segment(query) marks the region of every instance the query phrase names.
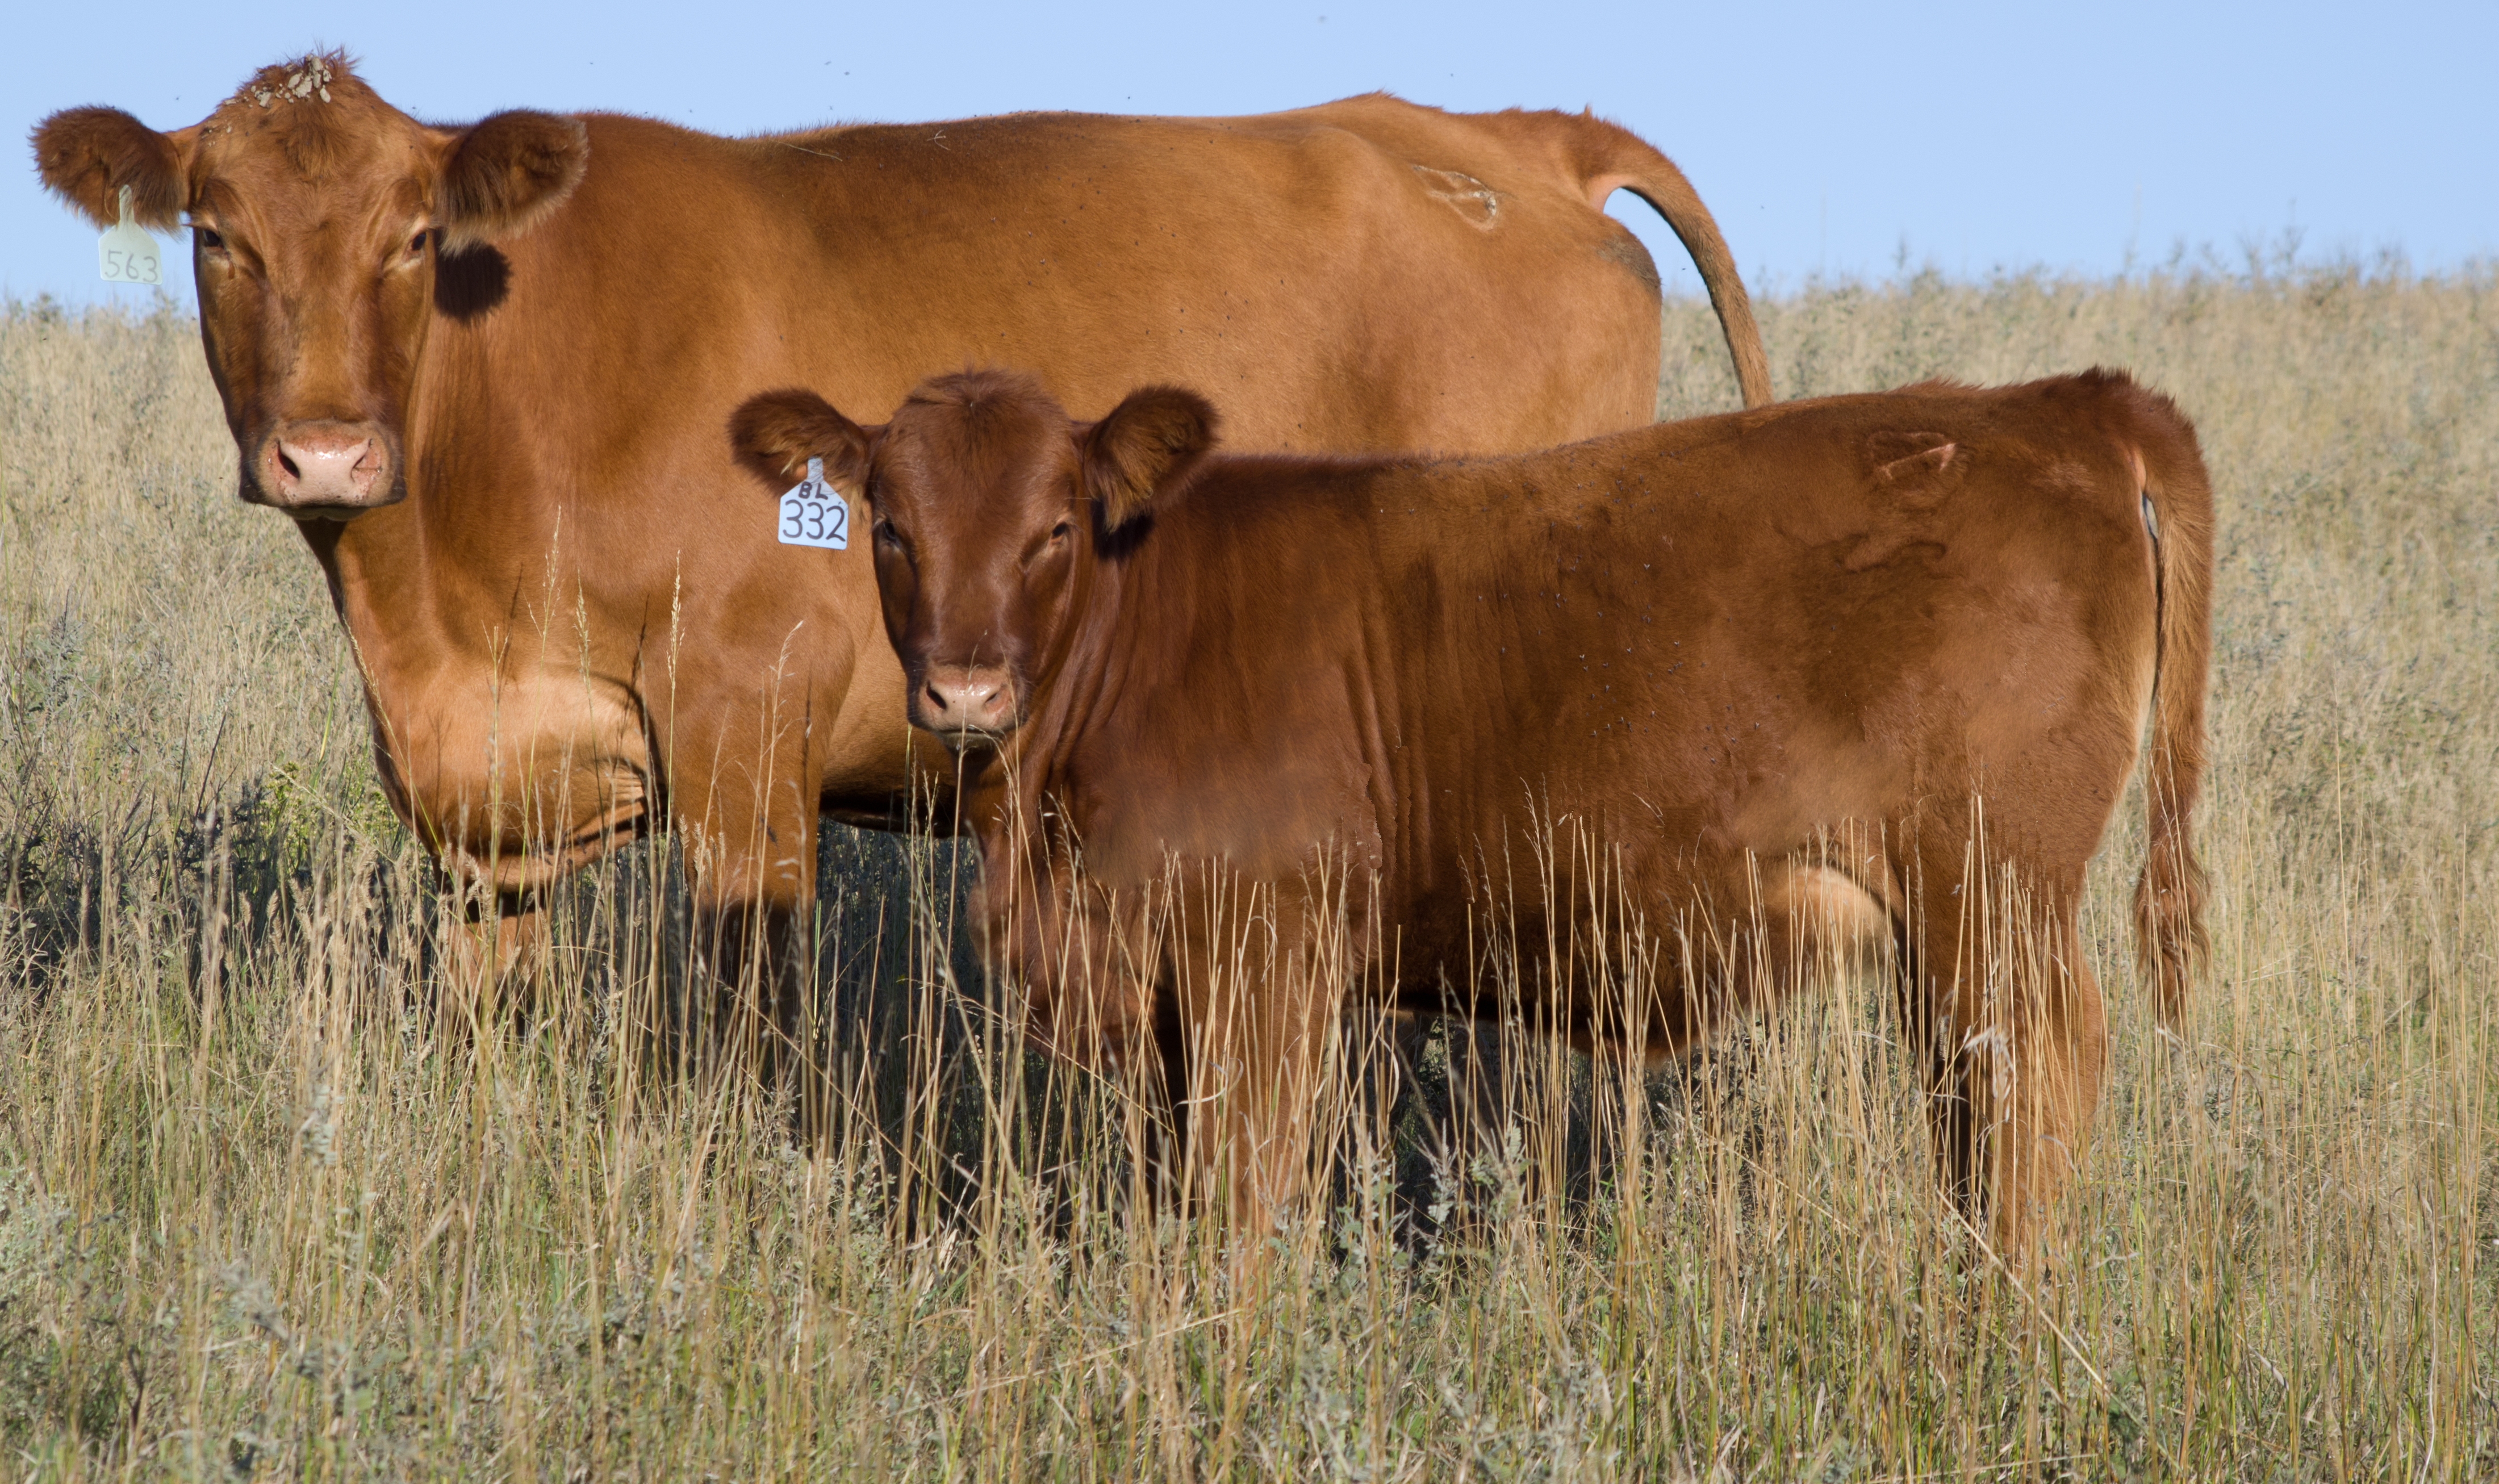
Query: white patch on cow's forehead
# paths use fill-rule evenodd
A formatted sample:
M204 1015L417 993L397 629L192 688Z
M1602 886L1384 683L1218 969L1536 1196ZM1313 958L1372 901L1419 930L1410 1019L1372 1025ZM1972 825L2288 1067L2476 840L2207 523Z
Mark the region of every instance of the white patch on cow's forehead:
M327 60L318 54L308 54L299 60L276 87L248 85L236 96L238 103L246 97L265 110L281 101L304 101L315 98L324 103L331 101L328 86L333 78L333 71Z

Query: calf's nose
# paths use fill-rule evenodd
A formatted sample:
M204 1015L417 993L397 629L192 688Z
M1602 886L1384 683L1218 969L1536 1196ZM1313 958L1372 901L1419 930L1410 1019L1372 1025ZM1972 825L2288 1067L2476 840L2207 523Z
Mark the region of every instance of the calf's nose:
M932 665L927 669L918 698L919 726L940 733L998 735L1012 729L1018 719L1012 678L1002 666Z

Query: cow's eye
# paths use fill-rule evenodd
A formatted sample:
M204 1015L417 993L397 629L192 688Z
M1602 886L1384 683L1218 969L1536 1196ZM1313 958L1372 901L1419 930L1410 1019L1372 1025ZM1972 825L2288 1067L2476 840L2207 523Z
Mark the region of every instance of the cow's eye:
M1061 542L1066 540L1073 534L1073 528L1069 522L1062 520L1055 525L1050 533L1050 539L1054 542Z
M223 251L225 243L222 236L215 229L204 226L196 227L197 238L200 244L207 249L214 251Z
M422 254L426 247L430 234L430 229L423 229L414 234L408 242L406 250L411 256Z

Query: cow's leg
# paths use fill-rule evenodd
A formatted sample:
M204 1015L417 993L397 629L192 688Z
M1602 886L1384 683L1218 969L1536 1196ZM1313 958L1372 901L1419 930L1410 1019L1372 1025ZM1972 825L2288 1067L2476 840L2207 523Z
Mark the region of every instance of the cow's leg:
M2098 985L2083 956L2075 914L2076 887L1928 858L1916 919L1903 933L1903 1016L1926 1070L1928 1106L1941 1177L1959 1209L2000 1257L2017 1269L2028 1264L2050 1210L2080 1157L2104 1077L2105 1020Z
M537 892L500 891L479 887L455 891L455 910L443 928L443 987L456 1016L472 1034L510 1016L526 1016L539 1004L538 980L548 967L548 920Z
M671 778L671 801L694 900L694 941L679 1054L717 1069L749 1068L773 1081L795 1077L801 1138L812 1145L826 1133L828 1091L815 1053L818 1031L810 937L819 821L815 774L802 727L786 726L758 737L752 728L723 728L723 735L698 750L681 740L673 755L682 769ZM699 757L704 766L683 768Z
M1428 1023L1424 1016L1357 998L1347 1011L1342 1030L1342 1062L1339 1074L1349 1096L1348 1116L1354 1123L1348 1147L1386 1161L1393 1177L1395 1170L1395 1126L1414 1082ZM1357 1170L1356 1181L1370 1178Z
M433 984L435 1010L446 1034L472 1046L486 1029L526 1018L539 1005L539 981L550 965L549 926L542 893L531 887L498 887L486 873L473 868L471 858L454 850L434 863L445 905L436 941L438 952Z
M1511 1156L1532 1147L1525 1122L1540 1100L1522 1088L1520 1074L1538 1065L1522 1043L1517 1020L1452 1016L1444 1022L1446 1109L1435 1141L1444 1193L1459 1220L1470 1220L1478 1213L1477 1198L1487 1188L1506 1188L1525 1175Z
M696 878L695 948L699 992L708 993L709 1022L704 1050L725 1056L728 1066L749 1068L775 1087L788 1080L797 1102L797 1134L808 1148L828 1132L825 1079L818 1064L819 1008L808 947L814 895L817 819L812 811L792 811L760 826L749 839L712 837L723 849Z

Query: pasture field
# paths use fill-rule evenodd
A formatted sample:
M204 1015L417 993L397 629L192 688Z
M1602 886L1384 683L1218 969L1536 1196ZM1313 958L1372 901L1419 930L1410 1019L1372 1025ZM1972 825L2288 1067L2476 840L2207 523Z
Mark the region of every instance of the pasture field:
M1330 1198L1244 1264L1214 1230L1133 1202L1130 1104L1027 1057L1000 1027L952 928L958 857L947 844L829 832L819 935L845 1104L824 1149L794 1148L787 1098L742 1077L670 1071L650 1031L685 984L686 910L665 843L625 852L564 898L533 1017L471 1040L438 1020L439 889L377 793L351 657L308 556L279 517L234 501L234 457L187 314L0 311L0 1472L48 1477L1803 1479L2499 1478L2499 277L2254 263L2246 273L1808 287L1760 305L1783 396L2122 365L2175 396L2199 426L2220 506L2213 764L2200 823L2215 952L2183 1037L2157 1031L2133 970L2127 905L2142 825L2130 798L2094 867L2084 930L2112 1007L2111 1086L2045 1270L2010 1275L1976 1251L1938 1194L1887 989L1843 976L1686 1065L1624 1079L1529 1044L1485 1057L1435 1041L1400 1103L1342 1092ZM1670 305L1663 415L1730 407L1734 391L1704 305ZM1453 1145L1439 1130L1460 1070L1493 1067L1515 1109Z

